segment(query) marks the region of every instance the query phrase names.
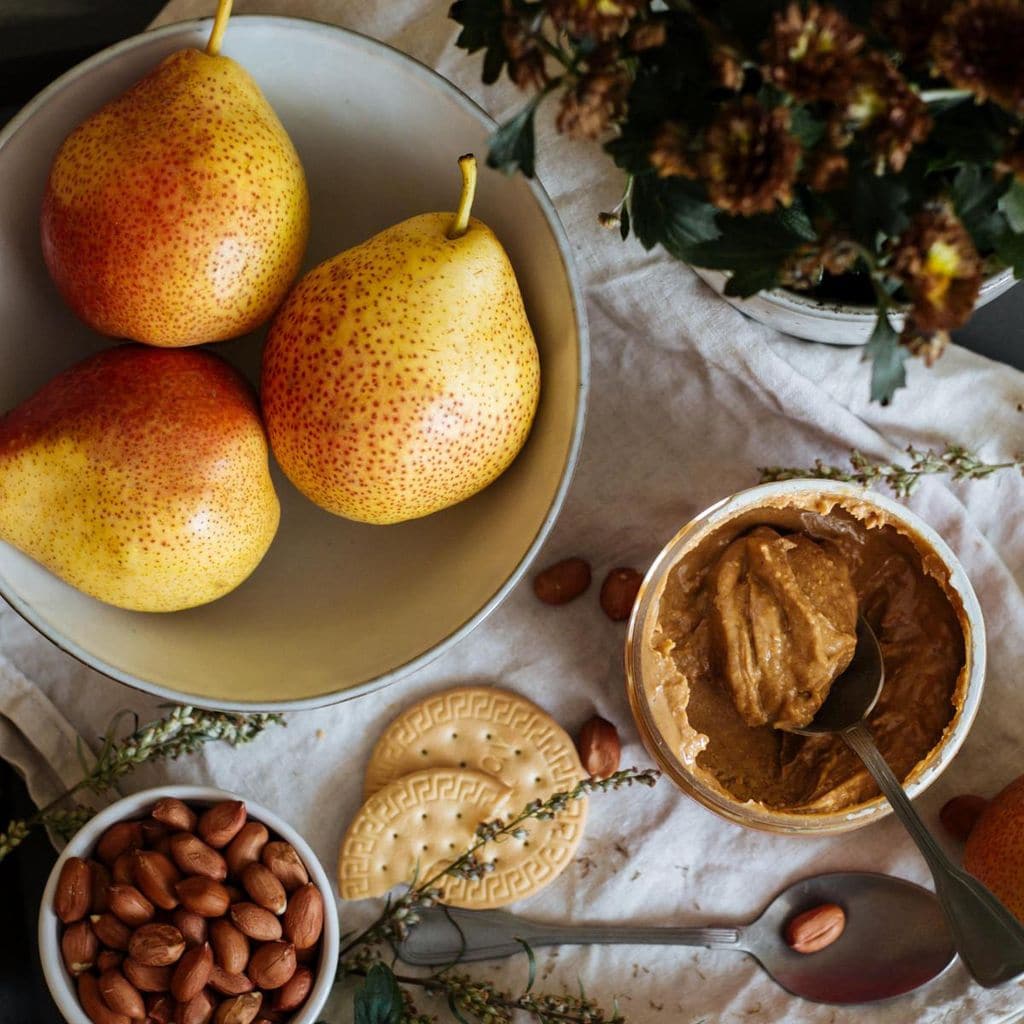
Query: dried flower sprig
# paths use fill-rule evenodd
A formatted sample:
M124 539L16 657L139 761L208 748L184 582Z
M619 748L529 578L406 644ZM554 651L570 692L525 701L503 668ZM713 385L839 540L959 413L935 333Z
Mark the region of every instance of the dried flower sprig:
M133 712L122 712L114 716L104 736L100 750L93 764L89 766L85 749L78 750L85 774L79 782L28 818L10 821L6 831L0 834L0 861L21 844L36 827L52 828L62 838L70 838L95 812L90 808L74 801L70 807L65 806L76 794L86 792L102 796L115 786L116 782L142 764L153 761L170 760L192 753L211 741L224 741L234 746L250 742L272 724L284 724L283 716L275 714L238 714L198 710L188 706L174 706L163 718L141 725ZM127 718L133 718L133 732L119 739L122 724Z
M356 993L357 1006L362 1002L365 1018L397 1024L427 1024L432 1018L418 1013L399 986L412 985L445 997L455 1018L465 1023L467 1014L480 1024L511 1024L518 1012L530 1014L540 1024L625 1024L617 1006L607 1012L584 994L530 994L531 984L520 996L502 990L489 981L475 979L449 968L428 977L396 976L388 964L395 948L421 920L420 912L442 902L444 878L476 879L494 869L494 862L485 858L486 847L509 838L522 838L528 821L553 820L573 802L590 794L636 785L654 786L661 774L655 769L623 769L604 779L581 779L571 790L554 793L545 800L533 800L510 820L496 819L478 824L474 840L450 865L423 881L414 879L407 890L394 900L389 900L376 920L344 944L339 959L339 977L352 976L368 979Z
M986 463L964 447L947 443L941 451L931 449L921 450L910 444L905 451L911 460L909 465L872 460L857 450L852 450L849 457L850 468L828 464L816 459L814 466L806 469L795 467L764 467L760 469L760 482L781 481L791 479L822 479L857 483L866 486L882 484L888 487L900 498L907 498L916 488L925 475L949 474L954 480L982 479L1000 471L1013 470L1024 474L1024 456L1018 456L1012 462Z

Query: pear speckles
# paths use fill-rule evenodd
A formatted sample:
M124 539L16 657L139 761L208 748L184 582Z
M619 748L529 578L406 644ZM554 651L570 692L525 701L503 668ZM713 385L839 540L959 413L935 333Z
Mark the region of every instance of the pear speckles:
M511 264L492 231L476 219L462 238L447 239L451 215L432 213L411 218L318 266L299 282L277 314L263 354L262 406L274 454L291 481L317 504L338 515L367 522L389 523L427 515L470 497L502 474L525 442L538 404L539 358Z
M41 228L43 251L49 271L66 301L81 318L101 333L173 348L246 334L271 316L299 270L308 237L309 203L303 170L288 135L247 72L231 59L183 49L164 60L153 72L81 124L58 149L44 194Z
M254 398L246 382L223 359L201 350L165 351L130 344L101 352L60 374L20 406L0 418L0 536L82 591L119 607L147 611L172 611L212 601L240 584L261 561L276 532L280 509L269 474L267 444Z

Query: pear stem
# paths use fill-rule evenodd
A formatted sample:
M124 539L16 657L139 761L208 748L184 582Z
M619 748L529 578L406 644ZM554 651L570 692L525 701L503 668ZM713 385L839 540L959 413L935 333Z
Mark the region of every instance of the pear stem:
M459 157L459 168L462 175L462 190L457 211L447 234L448 239L456 239L464 235L468 228L470 213L475 194L477 178L477 163L473 154L467 154Z
M213 25L206 49L207 55L214 57L218 56L223 38L231 12L233 0L218 0L218 6Z

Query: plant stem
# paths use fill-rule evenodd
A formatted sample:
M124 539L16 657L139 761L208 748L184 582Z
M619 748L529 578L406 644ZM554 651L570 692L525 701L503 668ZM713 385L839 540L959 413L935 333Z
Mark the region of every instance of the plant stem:
M462 178L462 188L458 208L447 235L448 238L453 240L461 237L466 233L468 226L477 183L477 166L475 156L471 153L459 157L458 163Z
M206 50L208 56L215 57L219 55L223 38L231 12L233 0L218 0L218 5Z

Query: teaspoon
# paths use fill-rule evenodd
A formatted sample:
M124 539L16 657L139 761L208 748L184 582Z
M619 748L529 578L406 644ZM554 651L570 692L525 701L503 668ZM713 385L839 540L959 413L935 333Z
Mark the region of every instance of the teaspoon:
M877 873L844 872L821 875L796 882L778 894L753 923L720 927L644 927L548 924L526 920L504 911L475 911L438 907L421 912L421 920L397 947L399 958L412 965L429 966L507 957L523 951L523 942L531 947L592 944L676 945L738 951L752 956L778 984L794 995L819 1003L860 1004L890 998L913 990L941 973L954 959L955 951L938 902L932 893L908 881ZM847 925L837 940L817 953L801 954L789 947L783 937L785 923L796 914L822 903L834 903L844 908Z
M1024 927L982 883L952 863L918 815L900 783L878 749L865 720L879 698L885 678L882 650L870 625L862 617L858 620L856 650L848 668L835 680L826 699L809 725L791 731L806 735L835 732L863 762L913 840L930 868L939 900L951 930L953 942L969 972L981 986L993 987L1024 973Z

